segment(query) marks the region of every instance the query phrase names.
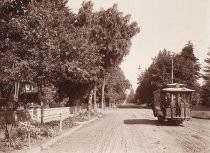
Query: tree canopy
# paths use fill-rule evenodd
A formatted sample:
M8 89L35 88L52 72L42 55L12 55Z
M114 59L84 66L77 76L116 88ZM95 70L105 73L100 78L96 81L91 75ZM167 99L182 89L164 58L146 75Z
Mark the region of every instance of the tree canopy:
M210 103L210 51L209 53L208 51L207 56L205 60L206 65L205 66L203 71L204 71L203 77L204 81L204 84L202 86L202 95L201 93L202 102L204 105L208 105L209 107Z
M129 81L125 78L124 74L120 68L118 67L114 67L116 68L109 69L109 72L107 78L107 85L105 89L106 97L105 95L107 103L122 103L126 98L126 90L130 89L131 85Z
M129 48L131 44L131 38L140 32L136 22L130 22L130 15L125 15L117 9L117 4L107 10L93 11L93 5L92 1L84 2L76 15L66 6L67 0L61 0L55 1L51 0L47 1L39 0L17 0L0 2L0 72L1 70L0 81L1 85L12 86L15 81L26 82L35 82L41 87L50 84L56 87L60 98L69 97L69 103L85 97L93 87L103 76L104 72L111 68L116 67L121 63L123 58L129 53Z
M173 71L174 77L173 82L176 83L183 83L190 87L191 88L198 90L199 88L197 81L200 76L200 63L199 65L198 60L195 56L193 52L193 44L189 42L184 46L184 47L180 53L176 54L170 52L165 49L164 50L159 52L157 56L158 57L153 58L153 63L141 74L140 75L138 81L139 81L139 85L136 91L135 96L135 100L140 102L141 103L151 103L153 99L153 92L158 89L160 89L169 83L172 83L172 57L173 59Z

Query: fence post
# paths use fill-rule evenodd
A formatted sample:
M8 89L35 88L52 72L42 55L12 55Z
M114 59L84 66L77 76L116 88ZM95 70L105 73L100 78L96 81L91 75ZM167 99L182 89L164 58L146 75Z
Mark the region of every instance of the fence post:
M28 132L28 144L30 150L31 148L31 141L30 132Z
M45 123L44 122L44 109L43 102L41 102L41 124Z
M59 133L62 133L62 114L60 112L60 124L59 129Z

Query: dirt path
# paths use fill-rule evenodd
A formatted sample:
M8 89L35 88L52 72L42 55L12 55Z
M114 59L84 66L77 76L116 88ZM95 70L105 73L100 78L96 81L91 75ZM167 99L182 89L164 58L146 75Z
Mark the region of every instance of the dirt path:
M185 123L185 127L177 126L170 126L162 125L157 122L157 119L152 116L152 111L148 109L127 109L119 109L111 110L107 111L104 117L96 121L77 131L68 137L59 141L48 149L43 151L43 153L199 153L206 153L210 152L210 120L205 120L193 119Z

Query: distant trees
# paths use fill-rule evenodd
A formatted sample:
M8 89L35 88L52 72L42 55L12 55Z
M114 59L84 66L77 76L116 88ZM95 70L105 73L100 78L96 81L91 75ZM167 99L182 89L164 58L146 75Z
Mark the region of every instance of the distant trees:
M207 56L205 60L206 65L204 66L204 70L205 74L203 76L204 80L209 80L210 78L210 50L207 54Z
M161 88L168 83L171 83L171 63L172 58L171 56L171 52L170 52L165 49L164 50L159 52L157 57L153 58L153 63L148 67L150 68L146 69L142 74L141 73L138 79L139 83L139 85L137 88L135 96L135 100L139 102L140 103L151 103L153 99L153 91L157 90L157 89Z
M126 98L126 90L128 90L131 86L130 82L125 78L124 74L119 66L114 68L108 70L108 72L109 72L106 77L107 81L106 81L105 94L106 103L107 105L114 104L118 104L124 102Z
M198 64L198 59L195 57L194 52L193 44L190 42L188 42L182 50L180 54L177 54L176 58L175 56L175 61L174 68L175 66L174 72L175 78L175 82L178 82L183 83L187 85L192 88L196 89L198 86L197 81L200 77L200 71L201 67L199 63Z
M35 0L16 0L12 1L0 1L0 72L0 86L4 87L3 93L11 97L14 92L14 82L34 82L38 84L39 88L39 97L45 97L46 93L51 91L56 92L59 99L69 97L68 105L75 105L77 101L86 99L93 87L100 83L100 79L104 78L114 71L107 71L119 66L124 56L128 54L131 43L131 38L139 32L139 28L135 22L130 22L129 15L124 16L123 13L118 11L116 5L106 10L101 10L97 12L93 11L93 2L83 2L78 14L72 13L66 5L66 0L49 1ZM117 68L116 77L121 78L122 88L116 92L124 92L127 85L124 86L123 81L129 84L124 77L123 73ZM106 82L102 81L107 84L106 93L112 93L109 91L116 87L107 86L114 81ZM108 77L105 79L115 79ZM103 88L105 90L105 83ZM46 88L53 88L52 90ZM46 92L42 91L46 89Z
M135 94L134 89L131 88L131 89L127 97L126 102L127 103L135 103L135 99L134 101L135 96L134 98Z
M195 56L193 52L193 44L189 42L188 42L179 54L173 54L169 51L165 50L159 52L157 57L153 58L153 62L139 77L139 85L136 91L135 96L135 100L140 102L138 103L151 103L153 99L153 91L154 91L163 87L167 84L172 82L171 74L172 70L172 57L174 62L173 67L175 68L173 69L174 77L173 82L178 83L183 83L199 92L199 86L197 82L197 81L200 76L200 63L199 65L198 60Z
M205 106L206 105L210 106L210 52L207 53L207 58L205 60L206 66L205 64L204 70L205 74L203 75L204 83L202 87L202 96L201 94L202 102Z

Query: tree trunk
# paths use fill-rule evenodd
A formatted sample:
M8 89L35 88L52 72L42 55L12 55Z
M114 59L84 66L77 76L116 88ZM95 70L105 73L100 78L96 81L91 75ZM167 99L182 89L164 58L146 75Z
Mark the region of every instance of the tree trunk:
M88 104L88 108L87 106L88 112L88 120L90 120L90 112L92 104L92 100L93 90L91 90L89 97Z
M14 100L16 102L18 102L18 98L20 86L20 82L19 81L15 81L15 87Z
M105 109L105 96L104 91L105 93L104 89L105 91L105 86L106 82L105 73L104 76L103 80L104 79L103 81L102 92L102 98L101 103L102 109L106 110Z
M45 123L44 122L44 105L42 99L42 88L40 84L38 86L38 99L41 106L41 124Z
M96 98L96 94L97 88L95 84L94 89L94 108L95 114L97 111L97 107Z
M16 110L18 107L18 102L19 94L20 86L20 82L19 81L15 81L14 86L14 95L12 92L12 96L14 96L10 98L12 98L12 110Z

